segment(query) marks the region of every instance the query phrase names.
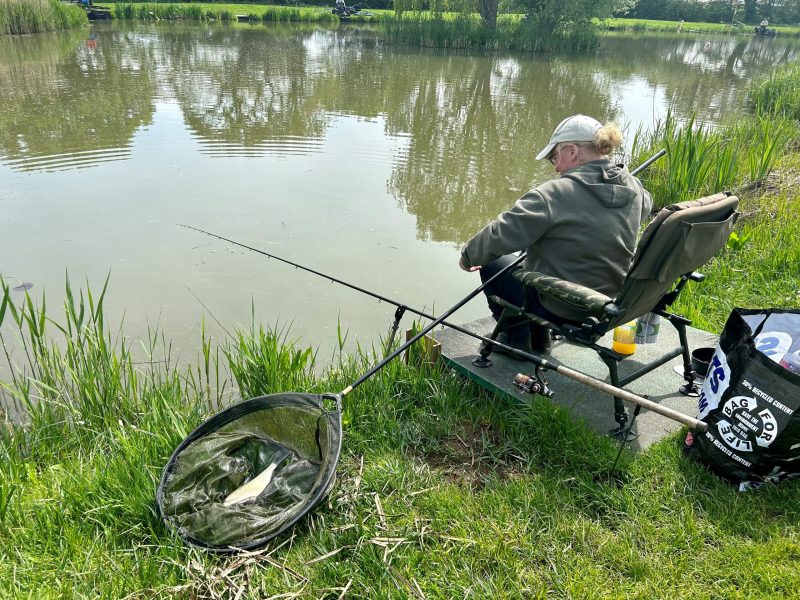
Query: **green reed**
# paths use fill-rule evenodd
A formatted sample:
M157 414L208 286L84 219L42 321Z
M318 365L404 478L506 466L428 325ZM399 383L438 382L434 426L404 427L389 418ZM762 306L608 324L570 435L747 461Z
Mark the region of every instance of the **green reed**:
M448 595L478 594L487 597L539 597L556 588L571 597L589 597L601 586L611 596L662 597L661 591L691 596L699 581L685 578L686 560L722 596L759 597L795 587L798 561L791 552L800 538L796 481L744 496L681 455L677 437L663 441L641 455L623 455L618 485L603 478L617 451L611 440L597 436L549 402L537 397L526 405L491 396L451 372L432 367L412 368L397 359L345 398L343 420L345 441L334 487L315 511L260 555L219 557L189 548L165 529L154 508L154 490L171 452L210 411L206 390L217 367L237 372L243 397L274 391L339 391L363 374L382 352L373 348L341 357L319 380L310 373L313 355L294 346L284 333L253 326L227 338L223 360L202 326L202 353L198 365L179 367L163 334L152 330L140 349L104 318L105 287L98 294L68 289L60 318L44 304L1 284L0 333L15 366L13 378L2 383L6 394L29 399L28 406L49 405L19 424L0 423L0 585L4 597L69 598L244 598L340 594L347 587L355 597L438 597L445 573ZM751 548L747 581L729 577L728 560L745 545ZM770 249L768 230L757 228L753 248ZM729 259L738 267L750 244ZM225 400L211 391L215 404Z
M635 133L632 145L632 163L639 162L660 148L668 150L666 160L659 161L643 174L643 179L653 194L658 207L674 202L694 198L726 189L736 191L748 186L758 186L775 168L782 159L800 140L800 67L791 65L779 68L752 84L744 104L745 116L727 120L714 127L697 121L694 116L682 123L671 111L653 130Z
M632 145L632 164L639 162L663 147L667 152L665 159L655 164L641 176L645 184L652 193L657 208L676 202L696 198L723 190L738 190L745 186L756 185L770 173L798 135L798 125L785 119L753 115L723 123L716 127L700 122L693 115L687 122L680 122L672 112L647 133L637 132Z
M338 21L338 17L329 10L302 8L279 6L267 6L261 15L257 18L265 22L313 22L330 23Z
M513 49L536 52L579 51L594 47L598 41L595 29L591 24L571 24L553 28L534 19L521 19L515 15L500 15L495 29L489 29L482 24L477 14L433 13L405 13L400 17L387 15L382 20L384 36L390 43L402 45L445 48L472 48L496 50Z
M0 0L0 34L22 34L65 29L82 26L89 22L85 12L79 6L56 0Z
M792 589L798 567L790 551L798 542L796 486L790 483L745 497L681 456L677 438L664 441L639 457L624 457L621 487L597 479L613 459L615 448L542 399L520 407L488 395L453 374L433 367L413 369L397 359L345 399L343 419L346 439L335 488L313 514L268 549L273 561L222 559L188 549L166 531L153 509L153 495L162 467L179 442L223 399L219 389L209 393L221 367L231 370L244 397L277 391L340 391L368 369L378 354L374 348L340 358L321 380L311 374L314 355L293 345L284 331L253 326L230 336L222 345L224 361L202 325L201 361L188 369L177 367L163 333L151 330L137 356L120 328L112 334L104 314L106 290L75 293L67 282L63 315L57 322L44 301L1 287L0 340L8 353L15 340L20 363L2 389L31 405L52 405L29 418L26 426L0 425L0 551L8 559L0 563L0 588L10 597L228 597L232 589L243 590L239 597L252 598L352 586L360 597L394 597L401 581L413 578L425 595L436 596L445 569L449 588L466 595L479 582L488 597L521 596L559 586L575 597L588 597L600 580L612 596L660 597L659 588L690 593L698 583L686 581L682 555L724 595L756 597L776 588ZM779 303L795 292L799 248L793 241L799 218L791 196L776 198L745 225L748 244L723 253L688 308L718 328L730 301ZM746 544L752 545L749 581L728 580L724 558ZM372 544L388 538L411 541L391 553L394 577L375 577L385 568L383 547ZM642 576L613 575L633 562ZM347 552L347 562L323 560L335 552ZM559 572L572 572L568 580L551 580L555 567ZM505 567L486 572L486 558ZM376 495L386 510L376 515ZM340 351L346 336L339 327Z
M766 77L754 83L751 87L748 97L748 104L751 110L757 115L788 118L789 119L800 120L800 66L793 64L772 72Z
M77 554L85 551L79 546L99 536L117 545L121 531L129 531L141 544L148 537L147 529L157 528L165 543L169 543L151 508L159 470L177 444L197 425L201 417L225 404L228 373L234 374L243 392L259 395L294 383L299 391L305 387L313 360L310 350L297 351L284 333L252 328L250 332L238 332L223 345L212 341L201 326L201 357L195 364L180 366L164 333L151 326L143 340L134 344L119 329L109 329L104 308L108 279L98 295L89 289L75 292L67 279L60 319L49 310L44 296L37 300L27 292L21 295L0 279L0 342L5 360L0 395L16 424L5 415L0 424L0 550L8 557L9 545L29 536L43 536L35 544L46 558L50 553L45 540L55 540L54 554L66 548ZM31 498L59 495L64 507L53 505L53 510L38 510ZM93 507L95 518L82 525L69 520ZM74 548L65 537L70 530L77 536ZM103 502L114 504L103 517Z
M331 11L318 7L297 7L202 3L116 3L113 12L115 18L130 20L181 20L230 22L238 15L246 15L248 22L334 22L338 19Z
M271 330L265 330L263 326L256 327L253 320L250 329L237 331L233 340L228 340L223 347L223 352L227 360L233 377L242 395L248 397L284 391L306 391L312 384L315 355L310 348L303 349L296 347L288 335L288 330L277 326Z

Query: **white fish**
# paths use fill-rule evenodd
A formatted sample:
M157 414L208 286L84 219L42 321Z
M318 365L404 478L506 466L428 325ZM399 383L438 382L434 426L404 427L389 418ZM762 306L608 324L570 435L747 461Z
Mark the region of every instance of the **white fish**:
M265 469L257 476L230 493L223 502L224 506L229 506L250 500L259 496L266 488L272 479L275 469L289 456L288 452L281 454Z

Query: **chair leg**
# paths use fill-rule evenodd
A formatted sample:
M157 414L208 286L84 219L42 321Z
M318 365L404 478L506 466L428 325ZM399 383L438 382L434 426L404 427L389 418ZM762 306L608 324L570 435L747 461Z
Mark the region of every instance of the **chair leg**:
M627 426L629 418L622 399L614 396L614 418L618 426L609 432L610 436L621 440L625 435L625 441L633 441L638 435L633 429ZM609 369L611 384L615 387L619 387L620 380L618 370L618 362L616 358L606 353L600 352L600 357Z
M695 372L692 366L686 329L686 323L682 321L672 322L678 332L681 346L681 351L683 360L684 374L684 378L687 383L679 388L681 394L691 397L699 397L699 389L695 381Z

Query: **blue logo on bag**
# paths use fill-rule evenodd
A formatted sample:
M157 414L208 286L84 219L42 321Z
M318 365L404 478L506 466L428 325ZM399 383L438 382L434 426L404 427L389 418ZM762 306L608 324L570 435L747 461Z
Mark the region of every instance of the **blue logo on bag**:
M718 392L720 383L721 381L725 381L726 377L726 373L724 368L717 353L716 352L712 360L712 369L710 385L712 390L715 394Z

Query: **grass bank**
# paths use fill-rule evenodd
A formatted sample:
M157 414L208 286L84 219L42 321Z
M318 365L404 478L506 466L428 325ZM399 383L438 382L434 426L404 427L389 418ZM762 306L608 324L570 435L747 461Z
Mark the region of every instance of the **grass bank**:
M239 15L246 17L248 21L253 23L266 22L306 22L327 23L338 22L339 18L331 12L330 7L313 6L301 7L279 6L252 4L202 3L137 3L118 3L104 5L113 9L113 16L118 19L127 20L181 20L226 22L237 21ZM363 17L354 17L353 20L363 19Z
M752 84L742 109L745 116L735 118L713 128L692 119L681 124L671 114L653 130L637 134L633 144L633 165L653 154L656 149L666 148L667 156L643 173L642 180L651 192L657 207L729 189L740 196L742 217L727 250L704 269L709 279L700 286L689 286L677 307L694 320L696 326L719 332L724 318L734 306L755 307L777 306L800 307L800 291L797 276L800 271L800 249L795 234L800 230L800 198L796 192L800 177L800 67L789 65Z
M497 29L491 30L483 26L477 13L469 15L454 13L407 11L399 17L389 10L368 9L361 15L354 15L349 20L353 22L372 22L379 23L387 41L394 44L443 48L469 48L499 50L513 49L533 52L578 51L597 46L597 29L589 24L559 27L555 29L532 20L522 19L520 15L499 15ZM339 22L339 18L326 7L295 7L248 4L189 3L137 3L104 4L113 8L114 18L132 20L185 20L231 22L241 15L251 22Z
M57 0L0 0L0 35L7 34L25 34L73 28L89 24L86 14L80 7Z
M254 328L218 342L200 334L201 354L189 369L176 366L164 336L155 330L138 355L120 329L109 330L103 316L103 295L69 293L60 317L47 312L43 299L36 302L4 287L0 316L5 316L4 349L14 337L21 346L12 380L3 383L4 394L28 409L27 427L4 425L0 431L0 549L0 587L8 596L121 598L270 597L545 597L754 597L794 593L800 567L800 510L798 481L743 496L681 455L677 437L661 443L643 456L625 456L616 473L609 473L615 451L612 443L571 422L565 413L539 398L529 406L505 404L454 375L429 368L418 370L396 361L345 399L345 440L335 488L314 514L258 555L216 558L186 547L166 531L154 512L154 491L159 473L175 446L228 393L213 384L215 371L232 373L242 397L289 390L338 392L368 368L368 355L344 357L321 378L314 377L312 352L294 346L283 333Z
M615 31L646 32L685 33L735 34L754 35L754 26L741 24L696 22L662 21L656 20L619 18L610 18L596 21L602 30ZM769 27L778 31L779 35L800 36L800 27L796 26L773 25Z

